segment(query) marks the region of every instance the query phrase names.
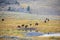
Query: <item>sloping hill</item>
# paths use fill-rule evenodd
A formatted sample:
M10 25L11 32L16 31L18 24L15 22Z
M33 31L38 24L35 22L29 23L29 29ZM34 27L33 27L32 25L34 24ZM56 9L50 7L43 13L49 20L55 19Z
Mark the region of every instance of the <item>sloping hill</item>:
M13 18L18 19L40 19L36 16L38 15L26 13L20 12L11 12L7 11L3 11L1 12L0 13L0 18L11 18L15 19Z
M31 19L29 20L34 19L35 20L40 19L38 20L42 19L40 20L46 20L44 19L49 18L51 20L60 20L60 16L56 15L39 15L27 13L20 12L16 12L4 11L0 11L0 18L8 18L12 19L10 18L15 19Z

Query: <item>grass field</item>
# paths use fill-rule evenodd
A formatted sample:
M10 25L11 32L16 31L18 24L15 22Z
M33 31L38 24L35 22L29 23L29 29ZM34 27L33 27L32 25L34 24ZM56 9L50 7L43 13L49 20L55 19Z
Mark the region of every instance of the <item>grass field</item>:
M3 14L1 13L2 15L0 15L0 36L5 36L6 34L7 36L18 36L22 38L26 37L24 34L26 32L22 30L17 30L18 29L18 25L22 27L21 25L24 24L24 25L28 25L28 28L32 27L32 28L36 28L36 30L34 30L39 32L48 33L48 32L53 32L53 33L60 33L60 20L51 20L45 23L44 20L41 20L37 18L37 15L36 17L38 20L35 20L35 16L32 15L32 16L31 15L28 15L26 14L26 15L24 14L24 16L22 16L22 19L18 18L19 17L21 16L18 12L17 15L13 16L14 15L14 13L11 15L11 12L10 15L6 12L7 14L4 15L4 16L2 16ZM60 37L32 37L33 40L60 40ZM29 18L32 18L33 16L34 20L31 20ZM0 38L0 40L4 40L4 38ZM4 18L4 21L2 21L2 18ZM38 23L38 25L35 25L35 23ZM14 17L14 18L10 18L11 16ZM24 18L26 18L25 20L23 20ZM18 19L15 19L15 17ZM56 17L58 19L58 17ZM28 20L26 20L28 18ZM30 24L32 24L31 26ZM7 15L9 15L7 16ZM28 17L28 16L30 16ZM16 14L16 13L15 13ZM23 14L22 14L23 15ZM18 16L17 15L18 15ZM27 15L27 16L26 16ZM17 16L17 17L16 16ZM54 18L55 19L55 18Z
M21 27L22 24L27 25L29 26L27 27L35 27L41 31L45 30L44 31L46 30L51 31L53 32L55 29L56 32L60 32L59 28L60 30L60 20L50 20L49 22L45 23L43 22L45 21L39 20L22 20L10 19L6 19L5 21L1 21L0 19L0 29L3 29L1 28L6 29L4 28L11 29L9 28L13 29L11 28L16 29L19 24ZM35 23L39 23L38 24L36 27ZM31 26L29 25L32 24ZM51 29L50 30L50 28L51 28ZM52 30L52 28L53 28L53 29Z
M18 31L17 28L18 24L19 25L21 26L22 24L27 25L29 26L27 27L32 27L37 28L35 29L39 31L37 32L42 32L46 33L51 32L57 32L55 33L60 32L60 20L50 20L49 22L45 23L43 22L45 21L39 20L22 20L10 19L6 19L5 21L1 21L0 19L0 36L1 34L4 35L2 34L7 35L5 34L14 35L21 35L22 37L23 34L18 33L23 31L22 30ZM35 25L35 23L38 23L38 25ZM32 24L31 26L29 25Z

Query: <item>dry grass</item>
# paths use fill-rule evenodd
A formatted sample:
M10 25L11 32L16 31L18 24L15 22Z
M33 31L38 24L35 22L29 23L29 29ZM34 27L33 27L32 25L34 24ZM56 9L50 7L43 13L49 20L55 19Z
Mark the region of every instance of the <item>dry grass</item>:
M2 22L0 19L0 29L6 29L4 28L10 29L10 28L12 29L16 29L19 24L21 27L22 24L29 25L29 27L35 27L39 30L41 31L45 31L46 29L47 32L50 31L56 32L54 31L59 32L60 32L60 20L50 20L49 22L45 23L43 22L45 21L37 20L22 20L10 19L6 19L6 20ZM39 24L37 27L35 24L37 21ZM32 24L32 26L31 26L28 24Z
M60 32L60 20L50 20L49 22L45 23L43 22L45 21L39 20L24 20L12 19L4 19L6 20L2 22L0 19L0 35L7 35L5 34L10 35L11 35L15 36L13 35L18 36L23 36L23 34L20 34L18 30L17 32L17 26L20 25L21 26L23 24L27 25L30 27L36 27L39 32L46 32L44 33L49 32ZM39 24L37 27L35 24L37 21ZM30 24L32 24L32 26L28 25ZM15 31L17 33L12 32Z

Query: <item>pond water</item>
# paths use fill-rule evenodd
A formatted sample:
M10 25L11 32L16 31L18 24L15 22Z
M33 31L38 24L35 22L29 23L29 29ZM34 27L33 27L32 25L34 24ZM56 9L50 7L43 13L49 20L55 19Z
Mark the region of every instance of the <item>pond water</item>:
M25 35L27 36L42 36L44 34L40 32L30 32Z
M29 32L25 35L28 36L59 36L60 38L60 33L48 33L50 34L47 33L45 34L41 32Z

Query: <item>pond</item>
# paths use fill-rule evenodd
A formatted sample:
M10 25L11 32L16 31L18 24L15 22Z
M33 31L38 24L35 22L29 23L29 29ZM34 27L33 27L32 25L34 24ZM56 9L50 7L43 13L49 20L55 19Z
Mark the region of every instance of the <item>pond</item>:
M29 32L25 35L28 36L42 36L44 34L40 32Z

